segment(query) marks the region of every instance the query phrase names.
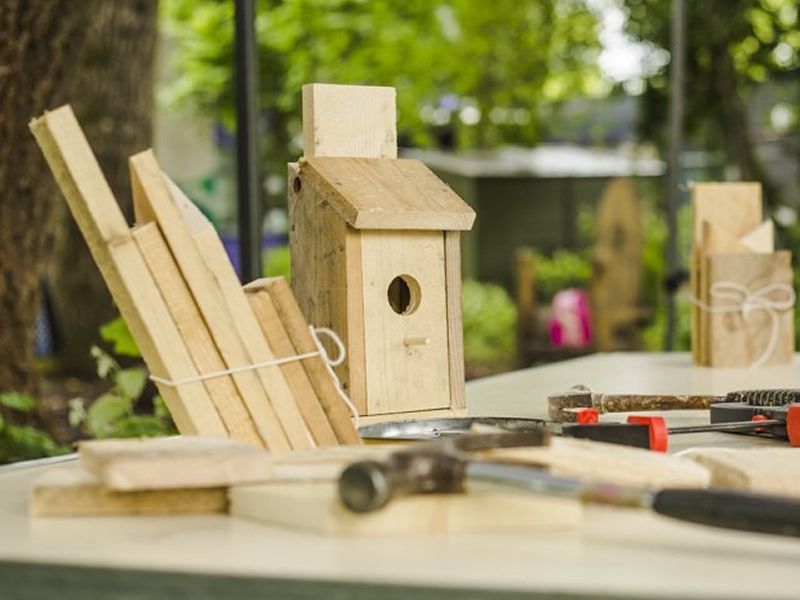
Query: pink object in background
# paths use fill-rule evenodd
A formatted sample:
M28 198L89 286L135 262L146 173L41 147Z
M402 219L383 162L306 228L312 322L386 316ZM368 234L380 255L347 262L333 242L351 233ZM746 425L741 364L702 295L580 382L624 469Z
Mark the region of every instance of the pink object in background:
M553 346L559 348L569 347L576 348L584 348L591 343L592 335L589 296L585 290L577 288L570 288L558 292L554 297L552 303L552 314L550 318L550 339Z

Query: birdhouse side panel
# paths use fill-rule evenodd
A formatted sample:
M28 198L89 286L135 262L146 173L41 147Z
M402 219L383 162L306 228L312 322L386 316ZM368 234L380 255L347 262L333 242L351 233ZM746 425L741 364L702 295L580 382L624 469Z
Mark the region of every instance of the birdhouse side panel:
M361 237L359 232L346 225L325 200L319 197L311 186L299 184L297 164L290 164L288 174L289 243L291 259L291 286L300 307L309 324L318 327L329 327L343 340L347 351L347 360L335 369L338 378L359 412L365 415L367 411L364 366L364 345L361 264ZM331 357L336 355L336 350L325 337L321 339Z
M371 415L447 408L451 405L447 296L444 239L442 231L401 231L371 230L361 232L367 413Z

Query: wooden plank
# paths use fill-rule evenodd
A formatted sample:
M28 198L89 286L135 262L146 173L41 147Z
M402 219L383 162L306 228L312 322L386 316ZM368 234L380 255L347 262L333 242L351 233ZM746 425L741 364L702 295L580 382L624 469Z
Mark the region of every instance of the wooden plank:
M280 367L301 413L318 447L337 445L338 441L320 402L301 361L285 363ZM295 356L303 353L296 351L268 291L256 281L245 288L250 303L266 338L275 355L281 358ZM309 358L303 361L314 360Z
M474 533L478 532L507 531L519 532L570 529L578 525L582 515L582 505L573 500L515 493L478 493L441 495L422 495L395 499L386 507L376 512L364 515L349 513L338 500L336 484L332 483L309 483L305 484L275 484L235 487L230 490L231 515L286 528L323 535L372 537L386 535Z
M763 253L772 253L775 249L775 238L774 223L771 219L767 219L763 223L741 238L741 243L751 251Z
M125 492L114 491L103 487L97 479L78 464L50 469L34 483L29 501L29 515L36 517L87 517L133 515L168 515L225 513L228 503L225 488L207 488L156 490Z
M304 186L310 185L348 224L357 229L469 230L475 220L475 211L420 161L411 159L352 158L340 157L311 157L300 161L300 178Z
M353 424L350 411L338 393L337 384L331 376L321 358L311 358L301 363L321 405L339 442L343 444L360 444L361 440ZM259 280L253 284L263 285L268 292L292 345L293 351L298 354L316 351L316 345L309 331L308 326L292 291L284 278L278 277Z
M140 222L156 220L169 247L225 364L230 368L253 364L254 360L237 334L233 313L226 304L222 282L211 273L191 235L181 214L178 210L152 151L145 151L129 159L136 216ZM254 371L244 371L233 375L233 379L252 420L262 440L272 450L281 451L290 449L289 440L268 400L268 394ZM236 417L237 424L242 422Z
M289 164L288 171L289 242L292 272L291 285L298 304L308 323L318 327L329 327L344 341L348 355L344 363L335 368L336 375L360 414L366 414L366 382L363 326L363 305L361 275L361 233L346 225L325 201L321 199L309 188L296 183L299 171L297 165ZM323 339L327 352L333 352L334 348Z
M446 231L444 235L444 245L446 300L448 339L449 382L450 386L450 407L455 410L466 409L465 390L465 372L463 338L461 279L461 251L460 232ZM533 290L531 285L531 295Z
M733 313L710 314L708 320L709 364L713 366L745 367L758 360L768 346L772 328L771 316L763 310L753 310L745 317L741 312ZM778 283L792 286L791 254L786 250L770 254L712 254L707 257L709 282L731 282L743 285L753 292L769 284ZM794 311L790 309L779 313L779 337L774 351L765 364L774 365L792 363L794 351ZM729 301L710 299L711 306L731 305ZM774 294L769 298L784 299L786 294Z
M302 89L303 115L303 139L305 156L337 156L397 158L396 114L396 93L393 87L316 84L305 84Z
M223 371L228 368L222 359L190 291L156 223L151 222L133 229L133 236L156 284L199 372L204 374ZM223 376L202 381L222 419L231 438L259 446L265 445L257 431L231 377Z
M78 448L81 465L101 482L104 487L118 491L135 491L159 489L226 487L236 484L269 480L272 473L272 463L278 455L272 454L248 444L222 438L184 437L141 439L112 439L81 441Z
M689 450L682 455L709 469L711 476L712 487L730 488L790 497L800 497L800 455L795 448L764 447L743 449L721 448L697 448Z
M441 232L415 231L392 232L386 231L361 231L363 274L364 326L368 414L394 413L449 407L451 393L448 354L447 306L445 276L444 240ZM409 294L400 305L406 307L400 315L392 305L392 285L398 284L398 278L404 282L399 286ZM417 339L426 341L420 344L408 342Z
M213 226L181 190L165 177L170 186L170 192L185 222L189 225L193 238L208 269L216 280L229 313L234 316L233 325L252 362L256 364L273 360L275 356L265 337L241 286L237 275ZM306 425L279 366L268 366L256 371L268 395L271 406L278 418L291 447L295 449L314 447L314 440Z
M159 292L128 230L128 226L70 107L64 106L33 121L30 126L116 303L133 334L151 372L173 379L197 376L197 371ZM195 382L178 388L159 386L160 391L179 430L184 434L226 435L226 429L203 385Z

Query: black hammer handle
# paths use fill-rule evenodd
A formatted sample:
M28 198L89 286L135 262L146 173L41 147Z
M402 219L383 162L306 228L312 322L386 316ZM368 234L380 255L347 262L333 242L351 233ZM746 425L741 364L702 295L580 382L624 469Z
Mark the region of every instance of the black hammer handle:
M800 537L800 500L756 493L721 490L667 488L654 493L651 509L660 514L682 520L717 527L767 534Z

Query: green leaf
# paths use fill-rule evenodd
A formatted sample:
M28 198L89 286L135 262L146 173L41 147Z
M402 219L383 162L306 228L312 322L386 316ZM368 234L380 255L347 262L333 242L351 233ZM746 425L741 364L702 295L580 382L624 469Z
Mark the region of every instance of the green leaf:
M122 317L118 317L100 327L100 335L103 340L112 344L113 352L118 355L140 358L141 353L131 333Z
M102 379L108 378L109 374L119 369L118 363L107 353L97 346L93 346L90 351L93 358L95 358L98 376Z
M141 368L130 368L118 371L114 375L114 381L120 394L135 401L141 394L147 381L147 374L145 370Z
M108 393L102 395L89 407L88 412L87 425L90 432L97 437L108 437L112 432L116 421L128 415L131 409L132 400L115 394Z
M8 408L22 412L29 412L35 407L35 399L30 395L18 392L8 392L0 395L0 405L4 406Z
M85 399L78 397L70 399L67 403L68 407L68 421L71 427L77 427L86 421L87 415Z
M155 395L152 400L154 413L155 416L163 420L169 420L171 417L169 410L166 405L163 399L160 395Z
M140 437L153 437L169 435L174 433L165 421L155 416L149 415L135 415L121 419L115 423L113 431L113 437L119 438Z
M68 448L57 443L46 433L29 426L9 426L5 433L7 437L6 443L8 456L2 458L7 458L13 461L20 460L26 460L58 455L69 452Z

